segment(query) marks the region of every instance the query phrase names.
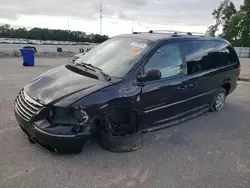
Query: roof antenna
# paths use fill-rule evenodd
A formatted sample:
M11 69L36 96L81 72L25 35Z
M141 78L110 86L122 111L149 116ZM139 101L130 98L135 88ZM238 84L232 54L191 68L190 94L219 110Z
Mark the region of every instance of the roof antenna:
M102 35L102 17L103 19L102 13L103 15L103 11L102 8L103 10L102 0L100 0L100 35Z

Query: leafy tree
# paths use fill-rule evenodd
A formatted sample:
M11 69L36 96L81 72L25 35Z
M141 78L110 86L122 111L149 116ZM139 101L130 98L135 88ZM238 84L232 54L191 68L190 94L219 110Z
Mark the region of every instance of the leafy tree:
M218 30L221 23L221 19L223 7L225 3L225 1L222 3L221 3L219 7L212 12L212 14L216 22L214 25L209 26L209 27L206 33L209 35L214 36L215 36L215 35Z
M215 8L212 14L216 22L214 25L209 26L208 31L207 29L207 34L213 36L215 36L216 32L218 31L221 26L224 34L231 20L236 13L237 12L235 8L235 6L232 2L228 0L224 0L216 10Z
M242 37L243 30L244 26L244 20L243 22L244 17L244 13L242 11L238 11L236 14L229 23L227 28L223 34L224 38L225 38L230 41L231 41L232 44L236 46L241 46L239 41Z
M244 0L244 2L239 11L236 11L234 4L228 0L224 0L217 9L214 10L212 14L216 20L216 24L211 26L209 26L207 33L214 36L216 32L217 32L219 28L222 28L222 33L218 36L220 36L228 40L235 46L241 46L250 47L250 0Z
M242 22L243 20L242 29L242 34L241 41L243 46L250 46L250 0L244 0L244 3L242 7L241 5L241 10L243 15Z
M1 26L0 27L0 37L11 38L33 39L40 40L49 40L62 41L66 41L83 42L87 42L100 43L108 39L108 36L104 35L92 34L88 35L87 36L85 32L78 31L58 30L49 29L45 28L34 28L30 30L28 30L25 28L21 28L15 29L10 27L10 25L6 24Z
M6 24L1 26L0 27L0 34L4 37L8 36L8 32L10 28L10 25Z
M218 30L218 24L214 24L216 25L211 25L209 26L207 32L206 30L206 35L213 36L215 36L215 34Z
M225 2L224 7L222 11L222 15L221 17L223 28L223 33L226 32L227 29L230 22L236 13L237 12L234 4L233 3L228 1L229 2Z

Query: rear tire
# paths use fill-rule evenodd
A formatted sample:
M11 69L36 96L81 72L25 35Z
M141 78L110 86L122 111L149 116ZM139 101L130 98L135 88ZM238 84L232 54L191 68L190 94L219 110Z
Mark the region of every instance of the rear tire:
M212 103L211 107L211 111L214 112L221 111L223 108L224 107L227 94L226 90L224 88L220 88L213 100Z

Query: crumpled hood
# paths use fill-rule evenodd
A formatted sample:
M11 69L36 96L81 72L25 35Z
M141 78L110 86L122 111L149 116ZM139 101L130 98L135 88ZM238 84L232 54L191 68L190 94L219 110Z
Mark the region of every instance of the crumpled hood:
M41 102L46 105L50 103L54 104L57 103L63 105L69 105L89 94L106 86L111 84L111 83L104 81L91 78L84 76L69 70L64 65L59 67L52 69L42 74L33 80L25 86L25 90L32 98Z

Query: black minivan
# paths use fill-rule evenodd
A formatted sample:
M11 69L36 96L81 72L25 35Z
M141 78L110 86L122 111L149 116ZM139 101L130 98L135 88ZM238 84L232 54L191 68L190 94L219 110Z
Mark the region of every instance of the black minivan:
M119 141L112 140L111 136L116 137L113 133L121 127L127 125L134 127L135 133L132 129L131 134L137 135L142 132L154 130L174 125L187 120L208 111L218 111L223 108L227 95L234 91L237 85L236 81L240 73L240 65L238 57L230 43L223 39L206 36L199 36L190 34L151 31L147 33L139 32L114 37L97 46L77 60L48 71L29 82L20 92L14 101L14 109L16 118L20 126L28 136L31 142L35 142L55 151L68 151L78 153L82 150L83 145L93 134L102 132L106 140L102 138L101 141L106 142L111 145L119 146ZM129 138L125 136L123 140Z

